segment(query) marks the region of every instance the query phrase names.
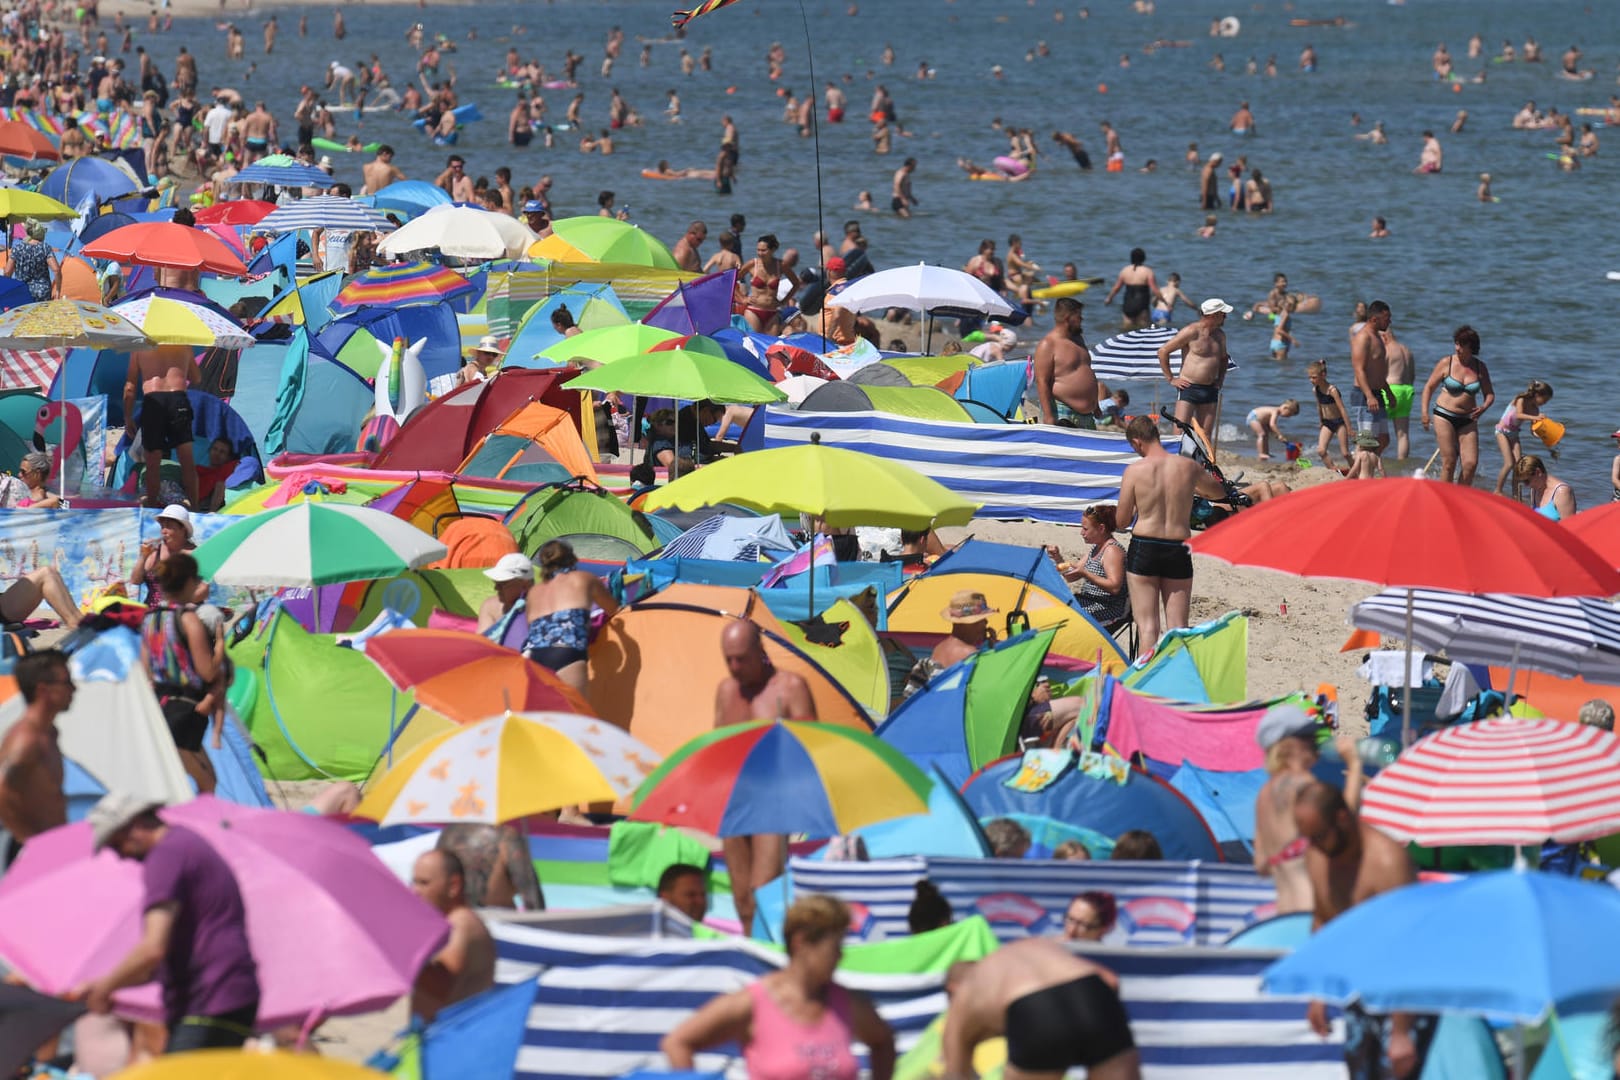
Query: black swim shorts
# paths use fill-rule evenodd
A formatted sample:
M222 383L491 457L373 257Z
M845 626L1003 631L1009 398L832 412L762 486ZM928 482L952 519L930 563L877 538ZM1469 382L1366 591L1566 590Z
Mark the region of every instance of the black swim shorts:
M193 415L189 397L185 391L154 391L146 393L141 407L140 426L143 446L146 451L167 451L189 443L193 440Z
M1128 1016L1115 990L1095 974L1027 994L1008 1005L1005 1016L1008 1063L1023 1071L1035 1073L1062 1073L1075 1066L1090 1067L1107 1061L1135 1047Z
M1217 384L1198 384L1194 383L1178 391L1178 400L1196 405L1203 405L1216 404L1219 399L1221 387Z
M1156 577L1171 580L1184 580L1193 578L1193 569L1189 550L1183 541L1154 538L1135 534L1126 555L1126 572L1145 577Z
M162 701L162 711L177 749L185 751L202 752L204 737L210 720L196 710L197 701L180 697L169 697Z

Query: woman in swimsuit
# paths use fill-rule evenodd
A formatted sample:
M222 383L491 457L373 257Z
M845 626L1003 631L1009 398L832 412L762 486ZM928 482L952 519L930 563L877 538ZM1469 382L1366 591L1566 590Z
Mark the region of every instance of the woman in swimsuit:
M1104 301L1105 306L1111 304L1116 294L1123 290L1122 310L1124 326L1129 329L1148 326L1153 297L1160 292L1153 270L1145 265L1145 252L1140 248L1133 248L1130 255L1130 264L1122 269Z
M30 451L24 455L18 468L18 476L28 489L28 496L18 501L17 506L21 508L52 509L61 507L61 500L58 495L49 491L46 485L52 466L50 456L40 451Z
M1522 454L1520 446L1520 427L1527 420L1532 422L1541 415L1540 410L1552 397L1553 391L1549 384L1539 380L1532 380L1526 390L1512 399L1495 425L1495 436L1503 458L1503 464L1494 490L1497 495L1505 494L1504 488ZM1519 484L1515 477L1512 498L1520 498Z
M1538 513L1554 522L1563 521L1575 515L1578 509L1572 487L1561 479L1548 473L1544 464L1537 455L1523 455L1514 466L1515 478L1529 489L1531 507Z
M1420 413L1424 428L1430 428L1432 419L1446 422L1432 424L1442 461L1442 471L1445 481L1471 486L1478 463L1478 417L1486 412L1495 400L1487 367L1478 357L1480 339L1476 331L1465 324L1454 333L1455 351L1436 365L1424 387ZM1438 395L1431 415L1429 405L1438 388Z
M619 605L595 574L577 569L578 559L570 545L563 540L551 540L541 547L536 560L537 580L529 589L525 603L529 623L523 649L524 655L556 673L563 682L584 693L588 683L587 655L589 622L593 605L602 609L606 617L611 617Z
M784 279L791 284L790 294L797 291L801 283L795 274L782 266L776 255L780 244L774 234L764 234L756 243L756 257L741 268L738 275L738 288L746 290L744 317L755 331L763 333L775 333L781 308L778 292L779 285Z

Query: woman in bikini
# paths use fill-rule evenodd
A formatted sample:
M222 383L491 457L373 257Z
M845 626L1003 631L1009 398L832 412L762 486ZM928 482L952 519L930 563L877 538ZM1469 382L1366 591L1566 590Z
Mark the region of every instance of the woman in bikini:
M1160 292L1153 270L1145 265L1145 251L1139 247L1130 252L1130 264L1122 269L1104 301L1105 306L1111 304L1115 296L1123 289L1122 312L1124 325L1127 329L1146 327L1149 323L1152 298Z
M1424 428L1433 427L1442 461L1442 473L1445 480L1471 486L1478 464L1479 448L1477 420L1495 401L1487 366L1478 357L1480 339L1476 331L1465 324L1454 333L1454 352L1437 363L1424 387L1420 413ZM1432 395L1436 400L1431 415L1430 404Z
M782 302L778 298L779 285L784 279L791 284L790 294L797 291L801 283L795 274L782 266L776 255L780 244L774 234L765 234L757 240L755 257L741 268L738 275L738 288L747 290L743 315L755 332L776 333Z
M1566 482L1548 473L1544 464L1537 455L1523 455L1514 466L1515 478L1528 489L1531 507L1539 514L1554 522L1564 521L1576 514L1578 509L1572 487Z
M588 683L587 653L589 624L593 605L600 608L610 618L619 605L595 574L577 569L578 559L570 545L564 541L554 540L542 545L536 560L537 579L528 591L525 606L529 622L523 650L525 656L556 673L563 682L583 693Z
M1532 380L1526 390L1512 399L1495 425L1495 436L1504 461L1494 490L1497 495L1505 494L1504 489L1522 453L1520 445L1520 426L1527 421L1532 423L1542 415L1540 411L1554 394L1550 385L1540 380ZM1520 498L1519 482L1514 478L1512 498Z

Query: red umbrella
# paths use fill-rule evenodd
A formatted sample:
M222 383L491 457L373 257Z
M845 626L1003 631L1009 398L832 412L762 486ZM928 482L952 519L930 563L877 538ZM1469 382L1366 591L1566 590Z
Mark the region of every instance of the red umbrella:
M242 199L225 201L195 211L194 218L199 225L223 224L232 225L254 225L276 209L276 204L267 201Z
M1611 566L1620 567L1620 501L1611 501L1581 512L1563 523L1568 531L1589 545Z
M230 276L240 276L246 273L246 266L218 237L209 232L169 222L134 223L111 231L83 249L81 255L113 260L123 264L206 270Z
M1412 651L1413 589L1428 587L1467 593L1497 592L1536 597L1574 596L1605 597L1620 593L1620 571L1568 529L1509 499L1469 487L1423 479L1393 478L1317 485L1262 504L1223 521L1189 542L1191 551L1237 565L1265 567L1304 577L1351 579L1408 590L1405 640ZM1403 738L1409 731L1410 694L1403 694Z
M0 125L0 154L33 160L61 160L61 152L50 139L27 123L19 121L2 121Z
M366 643L366 654L396 687L413 691L418 703L458 723L470 723L510 711L557 711L596 716L586 699L547 669L478 634L458 630L404 629L382 634Z

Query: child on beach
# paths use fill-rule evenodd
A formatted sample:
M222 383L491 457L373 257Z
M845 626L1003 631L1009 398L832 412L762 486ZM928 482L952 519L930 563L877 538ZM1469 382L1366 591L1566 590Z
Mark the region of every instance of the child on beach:
M1356 435L1356 449L1351 459L1350 466L1345 475L1347 479L1360 479L1381 478L1385 475L1378 452L1378 438L1370 432L1361 432Z
M1340 391L1327 380L1327 366L1324 360L1316 360L1306 368L1318 407L1320 423L1318 454L1324 466L1335 468L1328 448L1330 442L1336 433L1342 454L1348 464L1350 460L1349 435L1346 424L1347 413Z
M1525 391L1513 397L1504 409L1495 426L1496 441L1503 457L1503 465L1496 482L1495 493L1502 494L1515 465L1522 455L1520 444L1520 426L1526 422L1533 423L1541 414L1540 410L1553 397L1553 389L1549 384L1540 380L1532 380ZM1513 497L1519 498L1519 486L1515 475Z
M1274 434L1281 444L1287 446L1287 439L1280 430L1277 421L1279 417L1296 417L1301 409L1296 399L1288 399L1276 407L1265 406L1254 408L1247 415L1247 425L1256 437L1256 454L1258 459L1262 461L1270 460L1269 447L1269 440Z

